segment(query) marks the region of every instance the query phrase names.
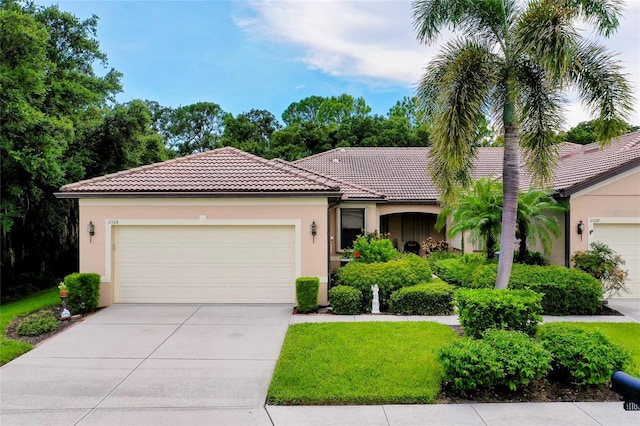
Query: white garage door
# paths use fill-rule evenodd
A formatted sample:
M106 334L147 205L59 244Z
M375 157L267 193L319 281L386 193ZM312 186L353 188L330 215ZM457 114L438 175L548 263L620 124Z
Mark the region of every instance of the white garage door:
M114 299L116 303L293 303L295 299L295 237L294 226L120 226L115 228L113 257L115 278Z
M628 293L621 292L618 296L612 298L640 298L640 224L628 224L596 223L593 227L594 234L593 241L599 241L606 244L624 259L626 263L623 268L629 272L627 284Z

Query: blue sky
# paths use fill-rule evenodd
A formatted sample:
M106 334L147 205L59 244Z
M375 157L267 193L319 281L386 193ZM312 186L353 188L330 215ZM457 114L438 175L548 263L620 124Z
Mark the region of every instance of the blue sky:
M385 114L396 101L413 94L415 85L423 67L439 49L438 44L430 47L417 45L411 22L411 2L407 0L381 0L213 1L63 1L57 2L62 9L82 18L95 14L99 16L98 35L102 49L109 56L109 66L122 71L124 91L117 100L148 99L173 107L204 101L218 103L224 110L235 114L255 108L268 110L279 118L288 105L311 95L330 96L345 93L365 99L375 113ZM640 79L640 48L637 25L640 20L640 1L630 0L619 30L606 44L615 50L634 84L637 99ZM589 118L582 107L570 95L566 118L569 127ZM637 103L631 122L640 124L639 108Z

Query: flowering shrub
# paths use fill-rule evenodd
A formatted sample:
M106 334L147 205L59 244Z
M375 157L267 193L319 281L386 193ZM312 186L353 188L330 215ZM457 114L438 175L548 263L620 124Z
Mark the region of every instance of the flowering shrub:
M355 261L366 263L385 262L398 258L399 252L393 247L393 243L388 238L389 235L382 235L375 231L371 233L366 233L357 237L353 244L353 254L352 256Z

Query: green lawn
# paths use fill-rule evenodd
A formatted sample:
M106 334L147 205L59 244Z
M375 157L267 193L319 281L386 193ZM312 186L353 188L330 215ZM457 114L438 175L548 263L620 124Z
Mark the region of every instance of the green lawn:
M436 358L440 348L456 339L456 335L450 327L436 323L418 322L371 322L359 323L301 324L290 326L268 391L268 403L286 405L428 403L434 402L439 392L442 379L442 368Z
M620 346L630 352L632 356L633 364L626 372L640 378L640 323L606 323L602 322L592 323L566 322L564 324L589 331L600 330L611 342Z
M0 308L0 366L8 362L29 351L32 347L30 344L22 342L6 339L5 334L6 330L11 321L17 317L47 307L56 305L60 303L59 293L57 288L53 288L28 297L21 300L1 305Z

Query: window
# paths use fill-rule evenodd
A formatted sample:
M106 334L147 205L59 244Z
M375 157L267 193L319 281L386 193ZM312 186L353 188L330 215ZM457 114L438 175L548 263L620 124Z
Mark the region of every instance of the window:
M365 227L365 208L348 208L339 210L340 224L340 244L339 249L342 250L351 248L353 242L359 234L360 235Z

